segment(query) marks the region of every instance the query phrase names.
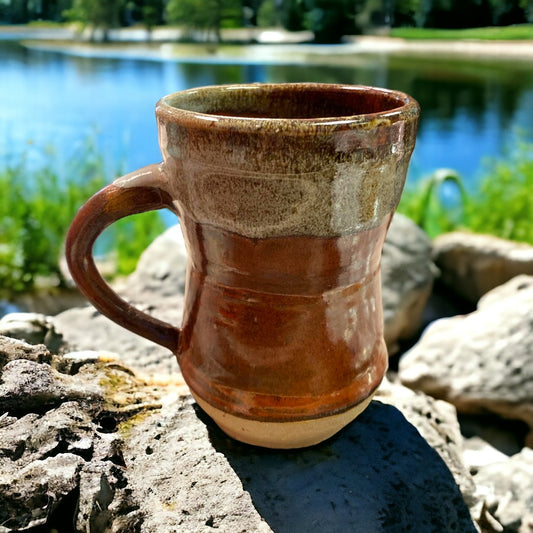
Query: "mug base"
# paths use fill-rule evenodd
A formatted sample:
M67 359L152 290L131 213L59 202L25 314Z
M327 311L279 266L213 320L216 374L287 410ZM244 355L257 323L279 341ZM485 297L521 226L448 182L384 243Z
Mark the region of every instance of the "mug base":
M345 412L315 419L287 422L267 422L247 419L230 414L214 407L194 394L194 398L198 404L228 436L247 444L276 449L291 449L307 447L317 444L331 437L352 421L366 409L373 397L373 392L369 397Z

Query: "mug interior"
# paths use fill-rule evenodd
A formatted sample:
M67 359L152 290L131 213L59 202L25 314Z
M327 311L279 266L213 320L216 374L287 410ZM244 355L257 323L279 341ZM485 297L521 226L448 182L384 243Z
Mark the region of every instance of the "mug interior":
M322 84L256 84L258 85L206 87L179 92L163 98L162 102L173 108L191 112L217 116L247 118L317 120L385 113L398 110L413 101L403 93L370 87L358 86L346 86Z

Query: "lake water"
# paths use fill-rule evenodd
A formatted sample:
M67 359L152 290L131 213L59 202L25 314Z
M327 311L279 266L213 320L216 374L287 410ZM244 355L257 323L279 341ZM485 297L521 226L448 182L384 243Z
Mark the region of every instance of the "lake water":
M454 168L471 184L483 171L483 162L490 156L500 156L516 142L517 136L533 140L533 62L455 61L390 57L383 54L354 56L349 65L334 66L327 59L320 64L299 64L289 59L276 63L257 61L216 61L204 58L183 61L109 57L83 57L47 51L27 49L14 42L0 42L0 165L15 164L24 156L29 166L39 165L46 161L46 151L52 146L58 167L83 150L88 138L94 139L111 175L116 171L126 172L160 160L153 107L160 96L182 89L211 84L254 82L289 82L312 81L374 85L406 91L421 103L422 113L417 144L409 173L409 180L413 182L441 167Z

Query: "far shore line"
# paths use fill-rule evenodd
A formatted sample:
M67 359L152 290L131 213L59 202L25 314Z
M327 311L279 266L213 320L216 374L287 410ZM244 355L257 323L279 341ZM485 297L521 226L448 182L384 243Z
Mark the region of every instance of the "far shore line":
M145 28L122 28L109 31L110 42L104 43L88 42L86 33L83 37L71 27L43 27L31 26L0 26L0 40L18 40L29 48L66 53L71 55L91 57L125 57L134 59L169 60L278 63L350 64L357 56L375 54L428 58L483 60L506 60L533 61L533 40L524 41L440 40L412 40L382 36L349 36L340 44L323 45L310 43L312 36L309 32L292 33L277 29L244 29L223 31L223 44L199 42L195 43L178 42L182 34L178 28L155 28L149 35Z

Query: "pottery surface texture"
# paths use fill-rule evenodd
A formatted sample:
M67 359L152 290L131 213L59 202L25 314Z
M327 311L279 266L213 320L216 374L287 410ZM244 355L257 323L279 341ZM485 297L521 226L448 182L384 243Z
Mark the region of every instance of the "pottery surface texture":
M318 84L253 85L206 87L173 94L159 100L156 111L163 162L123 176L91 198L75 217L67 239L67 259L74 279L87 298L103 313L125 327L174 351L193 397L227 434L245 442L276 448L292 448L311 445L328 438L356 417L368 404L386 372L388 357L384 341L380 280L380 257L387 229L400 198L415 140L419 109L417 103L404 93L367 87ZM187 246L188 262L183 322L179 328L151 317L127 304L102 281L91 255L92 244L104 228L121 217L166 206L178 215Z

